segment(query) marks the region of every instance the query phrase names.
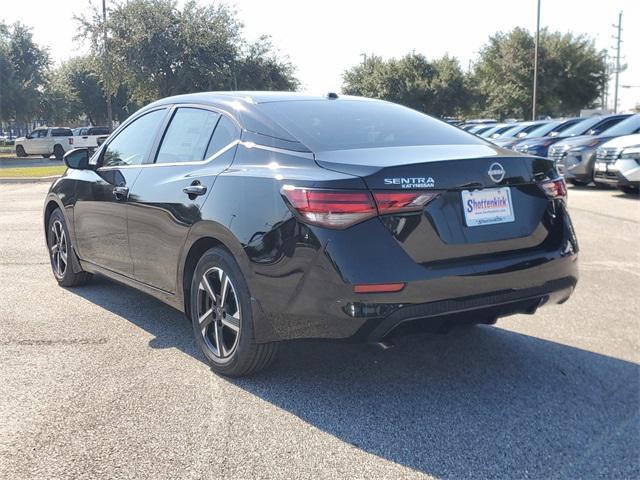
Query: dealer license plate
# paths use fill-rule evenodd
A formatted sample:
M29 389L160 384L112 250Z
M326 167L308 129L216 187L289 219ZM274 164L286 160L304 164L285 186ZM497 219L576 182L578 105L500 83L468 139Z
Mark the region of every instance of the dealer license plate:
M461 192L462 201L466 225L470 227L511 222L515 220L512 203L510 187L502 187L470 191L466 190Z

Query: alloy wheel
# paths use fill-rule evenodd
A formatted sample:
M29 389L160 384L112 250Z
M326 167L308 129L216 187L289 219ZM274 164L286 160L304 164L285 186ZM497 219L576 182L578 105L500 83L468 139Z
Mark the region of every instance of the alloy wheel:
M68 246L64 228L60 220L56 220L52 223L51 230L52 234L50 242L51 261L55 276L61 279L65 275L68 264Z
M235 288L229 276L220 267L212 267L204 273L199 283L197 303L197 317L199 325L199 329L206 346L214 356L222 360L228 359L235 351L237 347L240 333L241 317L240 305Z

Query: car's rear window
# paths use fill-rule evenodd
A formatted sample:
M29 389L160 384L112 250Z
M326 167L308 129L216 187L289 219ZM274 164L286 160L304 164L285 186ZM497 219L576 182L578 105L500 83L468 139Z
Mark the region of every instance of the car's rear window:
M311 101L292 101L265 103L259 105L270 117L299 141L314 151L425 145L470 144L484 144L484 142L473 135L414 110L387 102L352 100L313 100Z
M73 133L71 129L59 128L55 129L51 129L51 136L57 137L62 136L73 136Z

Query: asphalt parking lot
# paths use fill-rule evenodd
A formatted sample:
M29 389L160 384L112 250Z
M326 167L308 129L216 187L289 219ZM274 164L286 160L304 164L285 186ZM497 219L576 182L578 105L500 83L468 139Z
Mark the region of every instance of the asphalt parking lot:
M212 374L195 348L190 327L181 314L147 296L100 278L85 287L69 290L58 288L51 273L41 230L41 204L48 186L44 184L0 184L0 479L37 478L310 478L640 478L640 248L640 201L612 190L570 189L569 202L581 246L581 280L573 297L566 305L543 309L534 316L518 316L499 321L496 326L473 327L446 335L424 335L398 340L396 348L382 353L367 346L305 341L286 344L276 365L259 377L232 381Z

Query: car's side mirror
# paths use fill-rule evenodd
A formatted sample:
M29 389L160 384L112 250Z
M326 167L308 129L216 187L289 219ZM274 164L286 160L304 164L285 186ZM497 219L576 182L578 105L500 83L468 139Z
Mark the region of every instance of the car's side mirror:
M89 148L78 148L67 152L63 158L65 163L68 167L72 169L85 170L90 168L89 161Z
M33 138L31 134L28 135L27 134L25 138L27 139L31 139Z

